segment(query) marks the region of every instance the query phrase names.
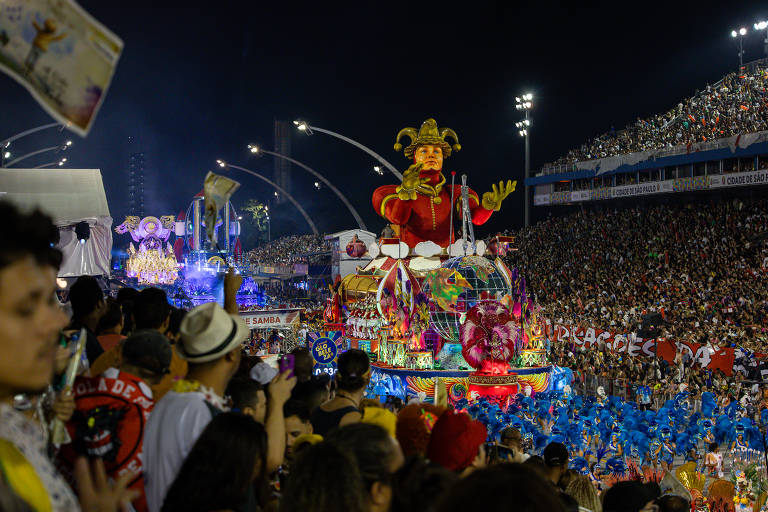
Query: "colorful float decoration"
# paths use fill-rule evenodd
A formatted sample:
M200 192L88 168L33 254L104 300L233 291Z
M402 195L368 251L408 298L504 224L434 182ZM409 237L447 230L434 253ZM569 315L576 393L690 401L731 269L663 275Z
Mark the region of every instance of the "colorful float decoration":
M139 284L154 285L171 285L178 279L178 264L172 246L167 242L175 226L174 216L163 216L159 218L148 216L141 220L136 216L128 216L123 223L116 227L115 231L120 234L129 233L133 241L129 246L126 267L128 277L136 278ZM138 249L134 246L133 242L138 243Z
M327 327L342 325L352 347L362 348L375 357L369 391L371 395L415 396L428 401L457 403L484 396L507 405L518 392L535 393L551 390L553 367L547 364L542 320L518 272L507 268L499 257L512 248L513 238L498 236L493 241L494 261L484 256L484 244L474 239L474 226L483 225L515 188L515 182L500 182L482 196L467 186L465 175L458 185L452 173L449 184L443 172L443 160L461 148L455 131L439 127L433 118L426 120L419 129L405 128L397 135L395 148L412 161L399 185L386 185L375 190L372 201L375 211L387 220L395 236L379 240L374 260L333 287L326 314ZM364 248L353 239L344 250L355 255ZM453 226L460 222L464 238L457 238ZM406 137L411 142L405 147L399 142Z

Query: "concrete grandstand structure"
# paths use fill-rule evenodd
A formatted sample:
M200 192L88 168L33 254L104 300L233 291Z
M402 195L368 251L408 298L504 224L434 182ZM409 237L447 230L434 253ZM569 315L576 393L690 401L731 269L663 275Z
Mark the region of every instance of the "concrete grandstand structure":
M640 119L623 130L604 134L589 141L551 164L545 165L537 175L526 180L526 185L534 186L534 206L573 205L588 202L641 196L759 186L768 183L768 96L766 92L768 81L768 59L748 64L740 74L730 74L666 112L647 119Z

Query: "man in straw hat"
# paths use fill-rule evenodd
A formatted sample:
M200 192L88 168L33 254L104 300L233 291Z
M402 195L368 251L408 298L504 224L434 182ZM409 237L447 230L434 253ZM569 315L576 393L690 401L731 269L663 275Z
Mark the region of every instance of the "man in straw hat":
M215 415L228 409L224 396L227 385L239 367L243 341L247 338L248 328L238 314L234 297L242 281L241 277L229 271L224 282L226 311L215 303L202 304L188 312L180 326L181 343L178 347L179 354L187 360L189 369L186 379L177 381L172 389L156 404L148 421L144 440L146 497L150 512L160 511L168 489L176 477L183 462L200 434ZM281 385L293 386L295 379L288 379L286 374L277 379Z
M461 149L456 133L450 128L438 128L435 119L427 119L418 131L413 127L403 128L396 137L395 151L403 150L406 157L413 160L413 164L405 171L401 185L386 185L375 189L372 199L375 211L399 228L399 238L410 247L415 247L419 242L431 241L445 248L454 240L450 219L452 206L450 185L445 187L446 179L442 174L443 160L453 152ZM468 191L472 222L477 225L485 223L494 211L499 211L502 202L515 188L516 182L506 181L493 186L491 192L484 193L481 200L475 191ZM454 185L453 203L458 208L461 196L459 185ZM400 139L406 135L412 142L403 149ZM452 145L445 141L446 137L452 138L456 143Z

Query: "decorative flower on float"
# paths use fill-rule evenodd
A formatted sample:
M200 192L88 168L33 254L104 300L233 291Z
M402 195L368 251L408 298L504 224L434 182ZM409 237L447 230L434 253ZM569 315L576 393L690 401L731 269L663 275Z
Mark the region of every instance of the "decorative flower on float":
M500 303L495 301L481 302L470 309L466 316L465 322L460 326L459 333L462 346L462 353L467 363L482 373L503 374L508 373L508 364L518 353L521 347L521 342L519 326L515 323L508 309Z

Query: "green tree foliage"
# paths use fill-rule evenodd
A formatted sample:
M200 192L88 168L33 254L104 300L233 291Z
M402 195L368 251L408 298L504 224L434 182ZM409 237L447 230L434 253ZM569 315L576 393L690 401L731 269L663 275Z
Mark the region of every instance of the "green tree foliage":
M249 250L268 240L268 222L269 213L266 205L255 199L249 199L242 208L241 235L244 250Z

